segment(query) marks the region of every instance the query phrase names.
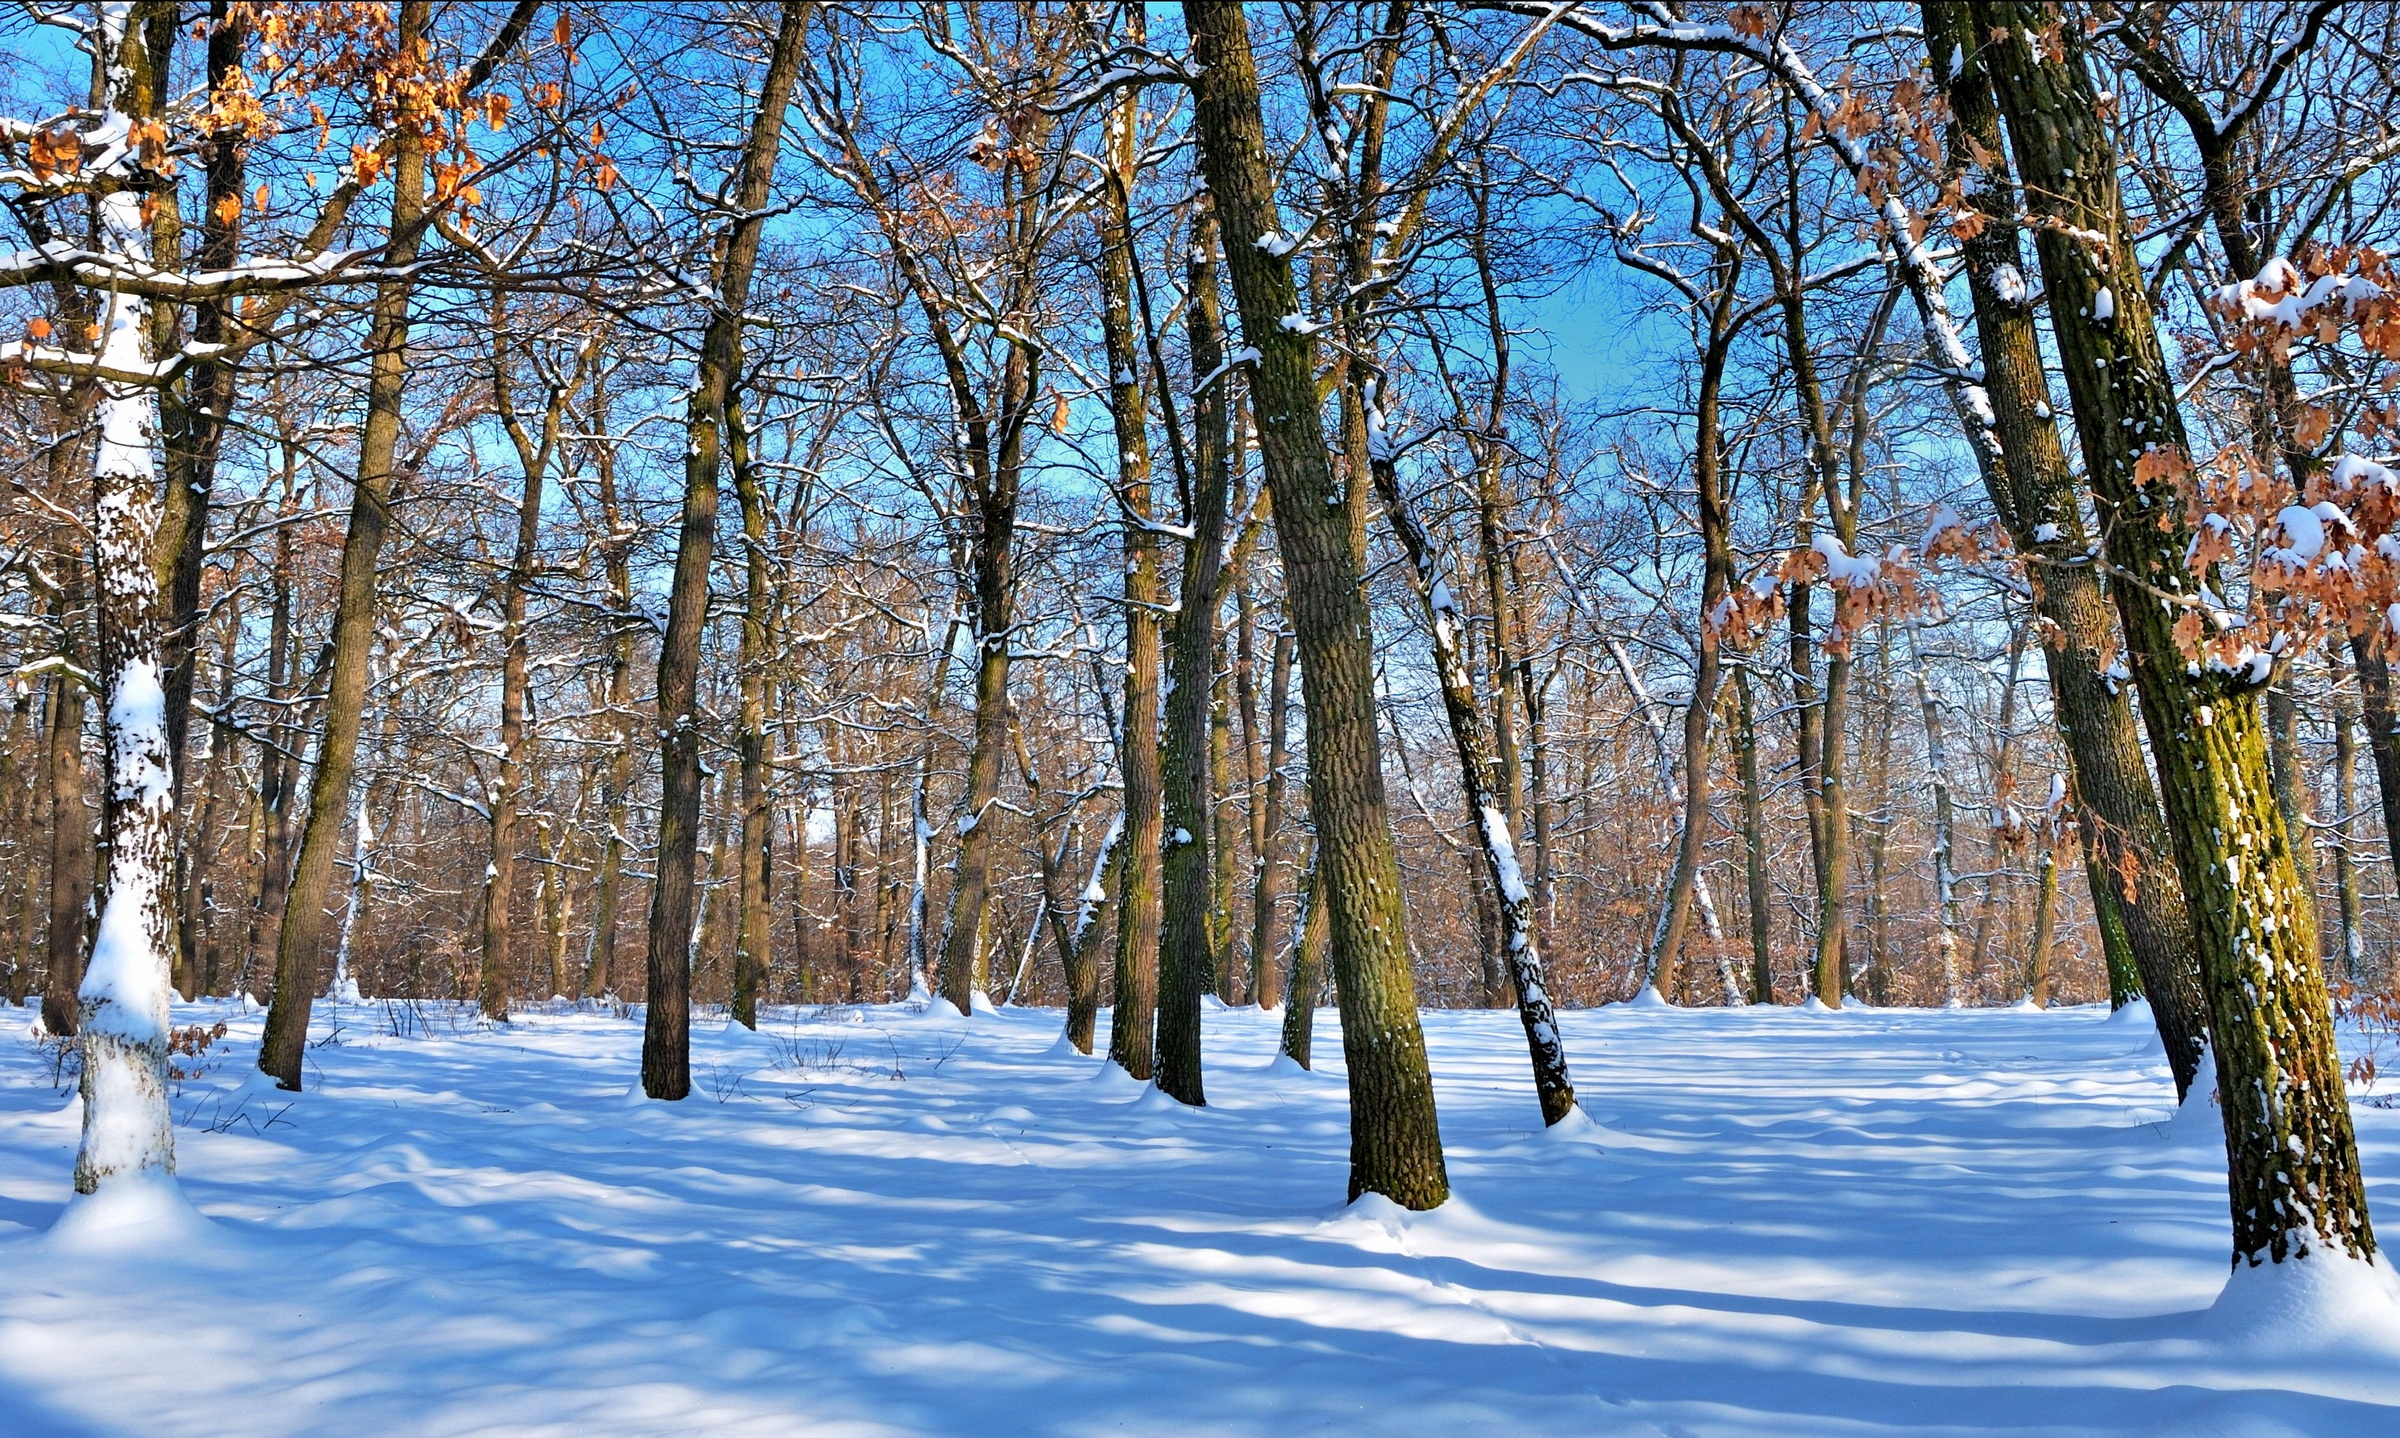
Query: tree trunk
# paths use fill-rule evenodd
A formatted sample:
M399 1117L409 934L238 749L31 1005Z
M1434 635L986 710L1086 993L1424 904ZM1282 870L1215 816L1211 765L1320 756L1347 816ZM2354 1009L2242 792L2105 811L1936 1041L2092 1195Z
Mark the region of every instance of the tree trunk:
M606 752L600 761L600 796L604 828L592 902L592 929L579 998L587 1002L618 992L616 960L622 885L635 761L631 684L634 614L631 602L630 537L620 515L613 446L602 442L593 449L600 517L609 532L600 549L610 622L604 686ZM595 386L590 432L606 434L607 416L604 398Z
M1068 992L1065 1034L1080 1053L1092 1053L1100 998L1100 965L1089 943L1091 931L1110 900L1107 879L1113 866L1119 877L1120 893L1124 866L1121 845L1126 825L1122 810L1111 823L1095 853L1089 879L1080 896L1074 926L1059 944ZM1054 908L1054 917L1063 919L1063 914Z
M2333 854L2340 926L2341 976L2354 986L2365 978L2365 953L2357 867L2352 854L2356 773L2355 713L2345 701L2335 709L2335 800L2337 820L2333 826Z
M44 984L41 1023L46 1034L70 1038L78 1032L77 992L83 977L94 861L93 830L84 795L83 731L85 699L82 679L63 670L53 673L48 684L46 773L48 778L49 880ZM73 605L63 592L59 607L63 628Z
M2226 1131L2235 1261L2284 1261L2326 1246L2368 1259L2375 1248L2317 952L2313 912L2299 888L2290 835L2272 801L2255 684L2241 669L2192 664L2176 635L2173 608L2129 581L2114 586L2195 925ZM2052 6L1976 0L1977 34L1998 36L1987 64L2033 209L2046 222L2037 244L2090 485L2102 511L2111 563L2140 583L2180 598L2194 589L2184 558L2193 523L2167 488L2136 478L2135 464L2154 449L2190 453L2117 187L2119 161L2080 53L2061 60L2038 53L2030 37L2061 22ZM2063 42L2074 51L2081 38L2066 26Z
M490 794L490 848L483 892L481 961L477 994L482 1016L497 1022L507 1022L511 971L511 905L516 886L518 830L529 735L526 719L528 685L526 611L535 566L546 471L557 444L565 394L555 385L549 394L538 441L527 432L515 405L504 300L495 300L492 318L493 399L517 453L522 480L514 547L502 585L503 647L499 774Z
M1216 256L1218 237L1213 214L1204 199L1195 206L1187 276L1190 354L1194 375L1191 505L1169 664L1162 771L1165 841L1155 1080L1161 1090L1189 1105L1205 1104L1201 1062L1202 996L1222 959L1211 919L1213 854L1218 852L1212 810L1211 700L1217 647L1216 613L1231 469L1231 407L1227 400ZM1134 140L1130 112L1119 124L1120 161L1129 179ZM1131 228L1120 212L1110 220L1130 268ZM1120 363L1112 342L1109 362Z
M88 1196L114 1181L175 1172L166 1066L177 865L173 765L166 726L162 602L153 561L162 508L153 449L159 426L158 392L148 384L102 382L96 411L91 523L98 634L97 676L103 707L107 865L103 906L77 995L83 1122L73 1189ZM121 128L160 114L165 82L127 7L103 11L93 41L108 58L104 123ZM108 295L97 319L99 361L117 372L141 371L151 360L149 303L133 294ZM94 198L101 244L112 253L140 259L147 251L143 193L129 184Z
M1279 1042L1280 1051L1304 1069L1312 1068L1313 1020L1325 973L1325 957L1330 938L1330 916L1316 854L1312 853L1301 891L1301 902L1284 1000L1285 1007Z
M1374 698L1370 619L1360 585L1361 558L1346 530L1318 410L1314 343L1282 322L1300 309L1287 254L1272 252L1281 236L1245 15L1238 7L1187 0L1184 14L1201 70L1195 84L1195 124L1201 164L1217 209L1247 347L1256 352L1253 397L1300 651L1308 726L1311 813L1318 833L1352 1107L1350 1196L1378 1192L1409 1209L1431 1209L1449 1196L1436 1109L1409 963L1399 874L1383 788Z
M2181 1097L2194 1079L2208 1030L2195 962L2192 919L2124 680L2109 596L2087 558L2092 549L2074 482L2047 403L2048 389L2034 313L2024 302L2014 183L2006 162L2007 149L1978 47L1964 46L1967 14L1956 6L1929 3L1923 11L1935 74L1949 76L1953 153L1987 156L1966 196L1985 218L1985 229L1964 245L1990 419L1979 413L1961 386L1954 396L1988 493L2018 552L2031 558L2044 658L2079 812L2110 892L2094 909L2118 915ZM1936 286L1920 278L1916 292L1930 329L1949 326Z
M658 849L650 915L642 1076L644 1091L652 1099L679 1100L688 1094L691 960L702 789L698 676L716 524L726 406L737 376L743 315L763 232L786 110L804 57L809 0L783 0L777 34L743 154L735 213L714 278L717 302L706 323L687 411L682 520L657 679L662 778Z
M758 1005L768 980L772 943L773 783L768 722L767 669L771 661L773 623L767 501L738 397L728 396L727 438L744 535L744 594L737 659L739 694L740 841L737 862L737 924L731 1007L734 1020L755 1031Z
M1771 892L1766 849L1763 778L1760 770L1754 703L1748 666L1735 669L1739 739L1738 759L1741 779L1746 891L1751 945L1750 1003L1772 1005L1775 1001L1772 965L1771 926Z
M1288 629L1279 629L1273 641L1268 702L1268 756L1265 776L1262 821L1256 829L1251 902L1251 991L1257 1006L1268 1007L1283 987L1274 963L1275 921L1281 886L1281 839L1287 787L1289 690L1295 638Z
M2033 935L2026 970L2026 996L2034 1005L2047 1007L2050 996L2050 953L2053 941L2054 919L2058 887L2058 868L2054 841L2050 836L2049 826L2045 824L2045 836L2040 853Z
M1961 1003L1958 929L1960 918L1956 868L1954 792L1942 709L1930 684L1930 668L1924 656L1917 628L1912 622L1910 633L1914 682L1927 752L1927 782L1931 791L1934 825L1932 858L1939 929L1938 946L1946 1005L1955 1007Z
M1135 92L1127 91L1109 113L1110 176L1102 216L1102 320L1112 377L1109 394L1118 457L1117 496L1124 515L1124 622L1127 647L1119 755L1125 795L1125 853L1119 887L1110 1058L1136 1079L1154 1077L1164 950L1164 761L1160 714L1161 694L1159 612L1165 600L1157 533L1152 527L1152 476L1145 395L1134 317L1134 262L1128 192L1137 144ZM1176 1096L1198 1103L1197 991L1190 1006L1191 1042L1177 1059L1189 1065L1190 1081ZM1181 1039L1182 1016L1166 1017ZM1189 940L1205 947L1204 925Z
M1719 247L1716 265L1716 291L1710 304L1694 408L1693 470L1704 561L1691 694L1683 717L1681 757L1685 793L1675 858L1650 955L1650 983L1662 996L1676 992L1679 963L1710 827L1709 729L1721 674L1719 605L1729 596L1734 577L1731 543L1731 516L1724 485L1720 398L1724 374L1738 329L1733 317L1739 305L1739 250L1730 243Z
M387 531L409 369L408 350L413 279L407 274L422 249L426 160L424 138L405 124L394 133L393 194L385 261L401 275L378 283L372 302L367 400L348 526L341 558L323 727L298 853L278 932L273 991L257 1065L284 1089L298 1091L332 876L348 810L374 643L378 558ZM431 0L402 0L399 36L403 46L419 43L431 22Z

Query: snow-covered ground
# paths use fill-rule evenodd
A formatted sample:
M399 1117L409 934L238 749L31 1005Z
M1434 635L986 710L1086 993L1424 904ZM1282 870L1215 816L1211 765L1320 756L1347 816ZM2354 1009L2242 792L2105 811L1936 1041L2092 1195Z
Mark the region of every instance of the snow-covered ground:
M696 1039L694 1096L672 1106L630 1098L640 1027L600 1013L534 1013L491 1031L457 1011L342 1005L337 1036L310 1051L307 1095L246 1085L259 1025L227 1008L178 1007L177 1023L232 1021L176 1104L183 1187L213 1223L162 1252L43 1238L66 1199L78 1117L15 1013L0 1041L0 1435L43 1434L1147 1434L2400 1434L2400 1352L2279 1357L2206 1313L2225 1278L2222 1158L2216 1134L2170 1117L2164 1065L2147 1024L2098 1011L1679 1011L1620 1006L1563 1017L1589 1125L1542 1135L1512 1013L1426 1015L1456 1198L1432 1215L1343 1202L1347 1126L1333 1014L1319 1015L1320 1074L1273 1068L1274 1020L1243 1010L1208 1014L1209 1110L1192 1112L1059 1045L1051 1011L936 1021L895 1008L776 1014L759 1035L707 1025ZM2358 1108L2374 1203L2400 1240L2400 1112Z

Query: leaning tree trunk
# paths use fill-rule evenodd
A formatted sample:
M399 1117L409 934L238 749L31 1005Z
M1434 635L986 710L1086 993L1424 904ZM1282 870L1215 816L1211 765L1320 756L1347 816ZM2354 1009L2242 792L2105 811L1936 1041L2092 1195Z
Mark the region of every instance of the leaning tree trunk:
M257 1065L286 1089L298 1091L332 878L349 803L374 643L378 556L387 531L408 376L412 268L420 251L424 228L426 159L424 139L409 125L396 130L391 168L393 195L385 262L397 275L377 285L371 309L367 400L348 528L341 557L322 733L296 860L277 938L273 993ZM399 36L403 46L419 43L430 25L430 0L404 0Z
M1205 197L1195 205L1187 279L1190 353L1194 374L1191 504L1169 663L1162 770L1165 840L1155 1081L1161 1090L1189 1105L1205 1104L1201 1062L1202 998L1222 957L1211 920L1212 854L1219 859L1211 811L1211 695L1216 653L1216 607L1231 469L1229 422L1216 256L1219 235ZM1131 227L1125 216L1117 215L1122 248L1130 261ZM1125 163L1130 163L1133 138L1130 114L1122 127ZM1120 360L1112 340L1111 364L1135 362L1130 352Z
M1964 244L1986 392L1979 397L1953 379L1951 401L1974 448L1987 493L2019 553L2029 557L2046 665L2078 804L2079 823L2089 835L2109 892L2094 895L2095 908L2114 910L2149 1000L2180 1098L2196 1075L2207 1022L2194 961L2192 920L2123 677L2108 595L2086 557L2091 551L2074 481L2052 418L2035 319L2021 274L2015 186L1980 49L1965 45L1967 16L1955 5L1925 5L1927 41L1937 75L1949 76L1953 152L1987 157L1966 192L1985 227ZM1905 268L1930 337L1954 370L1965 358L1929 262Z
M1100 960L1087 940L1111 899L1107 881L1113 867L1122 876L1121 841L1126 828L1122 811L1112 821L1095 853L1089 879L1079 898L1075 921L1056 935L1068 992L1065 1035L1079 1052L1089 1055L1093 1049L1100 996ZM1053 906L1053 921L1064 926L1063 911Z
M1330 922L1321 873L1313 851L1301 888L1301 906L1284 995L1285 1010L1279 1038L1280 1051L1304 1069L1311 1069L1315 1010L1324 980L1326 950L1329 942Z
M1245 339L1256 358L1252 391L1301 656L1309 751L1311 815L1318 833L1352 1107L1350 1196L1377 1192L1412 1210L1435 1207L1449 1196L1436 1108L1409 964L1400 880L1383 786L1374 699L1372 625L1361 588L1361 556L1351 542L1327 451L1316 387L1314 343L1283 320L1299 312L1298 295L1281 236L1246 19L1238 7L1186 0L1184 11L1197 59L1195 122L1201 165L1218 212Z
M1461 641L1465 617L1449 585L1439 548L1401 487L1378 391L1380 377L1365 380L1360 402L1368 417L1369 469L1402 544L1431 638L1434 664L1459 765L1462 791L1474 815L1491 898L1500 920L1500 950L1511 980L1528 1045L1539 1105L1546 1125L1558 1123L1575 1105L1573 1087L1545 979L1534 922L1532 896L1523 879L1505 809L1506 797L1492 790L1493 750Z
M1977 0L1975 36L1994 36L1986 64L2039 228L2037 246L2089 481L2104 520L2109 561L2131 579L2114 587L2193 917L2224 1116L2235 1262L2286 1261L2325 1247L2370 1260L2375 1247L2316 945L2314 908L2298 885L2289 834L2271 798L2257 688L2249 667L2192 663L2174 631L2200 580L2184 562L2194 517L2139 465L2189 463L2188 443L2117 186L2120 162L2080 52L2054 59L2034 46L2036 30L2063 33L2055 6ZM2081 39L2066 25L2062 39L2073 53Z
M657 859L650 912L642 1084L650 1098L676 1101L688 1095L691 959L702 791L698 673L716 528L725 410L738 367L743 316L763 231L786 110L804 58L804 33L811 7L807 0L786 0L742 158L735 213L714 278L716 301L704 332L686 412L687 438L681 528L659 661L657 686L661 761L661 800Z

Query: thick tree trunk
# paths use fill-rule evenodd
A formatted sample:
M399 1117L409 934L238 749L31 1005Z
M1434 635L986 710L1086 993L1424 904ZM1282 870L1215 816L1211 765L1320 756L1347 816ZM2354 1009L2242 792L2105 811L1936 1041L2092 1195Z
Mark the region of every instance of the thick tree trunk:
M658 850L650 913L642 1081L652 1099L679 1100L688 1094L691 957L702 788L697 680L716 528L725 408L737 375L743 314L763 233L785 114L804 56L809 0L785 0L744 152L735 213L714 278L717 301L705 327L686 415L685 481L680 534L659 661L657 688L662 779Z
M1923 8L1935 73L1948 77L1955 154L1979 149L1988 159L1966 191L1986 227L1965 245L1989 419L1959 385L1953 398L1978 459L1986 490L2018 551L2032 559L2035 601L2055 713L2067 748L2081 826L2089 836L2108 895L2094 894L2095 909L2116 913L2170 1062L2179 1098L2193 1082L2208 1029L2194 957L2193 923L2124 679L2109 598L2087 557L2092 550L2073 479L2047 403L2048 388L2033 311L2024 301L2015 189L1989 79L1976 47L1965 46L1968 14L1957 6L1934 3ZM1912 267L1920 310L1953 350L1957 341L1935 286Z
M2318 958L2314 918L2291 857L2292 839L2272 801L2255 683L2247 672L2191 663L2174 632L2182 605L2164 603L2149 590L2181 598L2195 591L2183 558L2195 517L2182 512L2170 489L2136 477L2136 463L2156 450L2190 454L2116 183L2120 163L2080 53L2053 59L2034 48L2035 31L2060 32L2054 6L1977 0L1975 34L1997 36L1986 62L2033 209L2045 221L2037 245L2089 480L2106 524L2108 557L2130 580L2114 586L2195 926L2225 1124L2235 1261L2280 1262L2326 1247L2370 1259L2375 1247ZM2062 34L2070 53L2081 42L2070 25Z
M162 508L153 449L159 429L158 391L147 384L102 383L97 406L91 517L98 635L97 677L102 699L107 861L103 907L77 994L83 1121L73 1189L87 1196L114 1182L175 1171L166 1067L177 864L173 764L166 723L162 602L153 562ZM94 40L109 63L105 121L120 128L161 113L164 82L128 8L104 10ZM142 370L151 360L149 304L130 293L107 296L96 321L100 363L119 372ZM143 193L130 185L95 198L101 245L112 253L140 259L147 249Z
M1195 121L1201 164L1217 209L1248 348L1256 352L1253 398L1300 649L1308 727L1311 814L1318 833L1352 1107L1350 1196L1378 1192L1409 1209L1431 1209L1449 1196L1436 1109L1408 959L1400 881L1383 787L1374 700L1371 622L1360 586L1361 559L1346 530L1317 405L1314 343L1283 320L1300 311L1289 260L1283 252L1246 18L1238 7L1187 0L1184 12L1198 62Z

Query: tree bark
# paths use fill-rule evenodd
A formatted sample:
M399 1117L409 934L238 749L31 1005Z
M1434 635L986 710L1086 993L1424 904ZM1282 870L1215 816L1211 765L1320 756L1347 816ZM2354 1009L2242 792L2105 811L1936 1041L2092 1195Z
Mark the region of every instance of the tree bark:
M1300 310L1289 261L1278 249L1281 234L1245 17L1238 7L1186 0L1185 17L1198 62L1195 121L1201 164L1217 209L1247 347L1256 352L1253 397L1298 638L1308 725L1311 813L1318 832L1352 1106L1350 1196L1377 1192L1410 1209L1434 1208L1449 1196L1435 1103L1416 1003L1373 704L1373 652L1358 555L1346 530L1318 409L1313 342L1282 321Z
M2289 834L2271 798L2255 682L2239 669L2191 663L2176 635L2176 614L2194 591L2183 557L2193 522L2168 488L2136 477L2136 463L2156 449L2190 454L2117 186L2119 163L2073 30L2052 5L1975 0L1976 34L1996 37L1986 62L2034 212L2046 222L2036 241L2090 485L2106 521L2107 556L2124 578L2114 588L2195 924L2203 987L2210 1013L2226 1136L2234 1259L2254 1266L2332 1248L2366 1260L2375 1248L2318 957L2313 913L2298 885ZM2035 31L2059 36L2067 59L2036 51Z
M1772 964L1771 925L1771 893L1766 848L1763 779L1760 768L1750 669L1745 665L1735 670L1739 740L1738 759L1741 779L1746 891L1751 948L1750 1003L1772 1005L1775 1001Z
M1312 852L1301 890L1301 901L1284 999L1285 1009L1279 1037L1280 1051L1304 1069L1312 1068L1313 1024L1318 998L1324 982L1326 953L1330 938L1330 911L1327 903L1316 853Z
M738 396L729 396L726 409L727 437L744 537L744 595L737 655L739 702L740 838L737 859L737 921L731 1007L734 1020L755 1031L758 1006L768 981L772 945L773 789L767 693L773 624L767 501Z
M1980 48L1966 44L1967 14L1953 5L1928 4L1923 11L1934 72L1949 79L1955 154L1979 149L1988 159L1966 194L1986 225L1965 247L1990 420L1962 405L1962 423L1976 446L1985 489L2019 553L2030 557L2044 658L2083 825L2110 888L2105 907L2117 913L2170 1063L2179 1098L2189 1091L2207 1038L2207 1019L2195 964L2192 919L2124 680L2108 595L2094 566L2074 481L2052 417L2034 312L2023 302L2015 187ZM1946 321L1946 312L1931 308L1931 287L1920 283L1919 306Z
M46 770L48 781L49 885L41 1027L47 1034L73 1038L78 1030L77 991L81 983L86 952L94 859L92 819L86 809L83 737L85 698L82 678L63 670L52 674L48 685ZM62 628L71 624L73 578L70 574L59 605Z
M657 686L662 779L657 862L650 909L642 1083L652 1099L679 1100L689 1093L691 954L702 789L697 681L715 536L726 404L737 376L743 315L764 229L786 110L804 58L804 35L812 7L808 0L785 0L742 159L735 213L714 278L717 299L704 330L686 416L687 439L681 529L659 662Z
M348 810L375 635L376 564L390 521L390 506L406 385L412 280L403 276L378 283L372 305L367 403L347 533L342 554L322 731L298 853L278 932L273 992L257 1063L285 1089L298 1090L332 875ZM391 168L393 195L385 263L399 268L415 263L423 235L425 156L423 138L407 125L397 130ZM430 21L429 0L404 0L401 11L401 44L417 43Z
M1252 996L1259 1007L1268 1007L1283 987L1274 965L1275 917L1281 890L1281 843L1287 787L1286 769L1289 763L1289 692L1295 637L1288 629L1279 629L1273 641L1268 702L1268 755L1264 784L1263 813L1254 850L1251 911Z
M1155 1082L1162 1091L1189 1105L1205 1104L1201 1058L1202 998L1222 958L1212 918L1213 856L1220 854L1213 809L1211 705L1217 647L1216 613L1231 469L1231 407L1227 401L1216 255L1219 234L1205 198L1194 209L1187 276L1189 343L1194 375L1191 499L1168 673L1162 772L1165 842ZM1132 142L1130 116L1124 126L1128 163ZM1125 226L1122 242L1130 252L1130 225Z

